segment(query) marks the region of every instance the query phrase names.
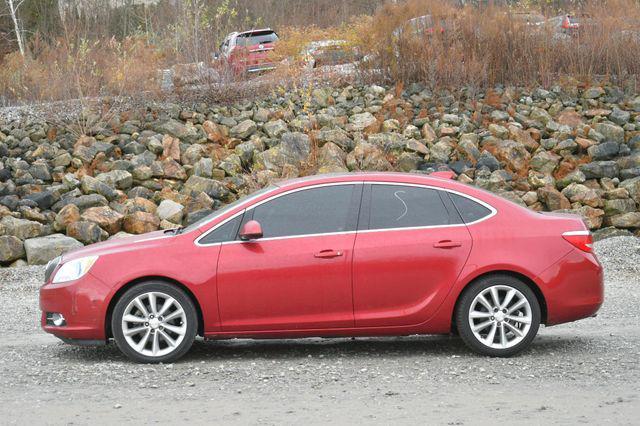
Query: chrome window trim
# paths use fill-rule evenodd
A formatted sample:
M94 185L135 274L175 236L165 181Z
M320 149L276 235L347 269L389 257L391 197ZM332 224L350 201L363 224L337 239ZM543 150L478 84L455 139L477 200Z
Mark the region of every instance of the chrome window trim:
M257 207L267 202L286 195L309 189L332 186L364 184L406 186L438 190L455 194L471 200L489 209L491 213L473 222L456 224L436 225L432 225L413 227L406 227L347 231L341 232L310 234L277 237L263 238L255 241L269 241L298 238L304 238L316 236L323 236L344 235L360 233L388 232L393 231L416 230L445 228L452 227L470 226L489 219L497 214L498 210L489 204L470 195L451 189L425 184L406 183L398 182L370 181L354 181L350 182L336 182L307 186L290 190L265 199L251 206L243 208L228 218L224 220L199 236L195 241L195 246L205 247L209 247L221 245L244 243L249 243L252 241L239 241L237 240L225 242L206 244L199 243L204 238L210 233L214 231L236 217ZM202 225L203 226L216 219L214 218ZM250 202L254 199L250 197L245 202Z

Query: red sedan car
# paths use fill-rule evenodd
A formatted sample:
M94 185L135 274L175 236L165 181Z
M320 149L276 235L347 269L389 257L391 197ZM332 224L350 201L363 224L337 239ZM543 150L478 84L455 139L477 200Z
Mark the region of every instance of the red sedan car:
M40 292L43 329L66 341L84 344L104 344L112 337L122 352L139 362L169 362L187 353L197 335L212 339L243 338L288 338L318 336L377 336L458 333L471 349L490 356L510 356L528 347L541 324L552 325L593 316L603 302L603 270L592 251L590 234L578 216L532 212L495 195L438 175L372 173L319 176L280 183L232 204L201 221L181 230L164 231L91 245L53 260L46 269L46 282Z

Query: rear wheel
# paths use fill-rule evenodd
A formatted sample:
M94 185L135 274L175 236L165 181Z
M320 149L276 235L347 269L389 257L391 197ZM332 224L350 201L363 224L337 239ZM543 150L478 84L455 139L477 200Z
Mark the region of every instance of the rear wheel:
M527 348L537 334L541 319L540 308L537 298L530 288L521 281L513 277L505 275L496 275L482 278L470 285L463 293L458 304L456 314L456 325L462 339L469 347L480 354L499 357L505 357L513 355Z
M180 289L170 284L162 282L148 282L135 286L124 293L115 306L112 318L112 328L114 337L118 347L123 353L136 362L154 363L161 362L173 362L185 354L193 344L197 331L197 316L195 308L190 298Z

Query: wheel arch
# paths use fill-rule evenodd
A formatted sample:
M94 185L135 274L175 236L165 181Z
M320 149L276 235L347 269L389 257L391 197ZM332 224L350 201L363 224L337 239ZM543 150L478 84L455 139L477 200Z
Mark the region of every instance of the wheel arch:
M127 290L139 284L150 281L158 281L173 285L183 291L190 298L196 309L196 313L198 318L198 335L204 336L204 323L202 309L197 299L191 290L185 285L174 279L162 276L143 276L130 281L121 286L114 294L109 303L105 317L105 335L107 339L114 337L111 328L111 321L114 308L118 301Z
M517 279L522 282L530 288L534 294L540 306L541 320L542 325L547 323L547 306L545 297L540 288L533 279L522 273L509 270L494 270L492 271L485 272L475 277L463 286L460 292L458 293L454 307L451 314L451 331L457 334L457 327L455 318L459 303L464 293L472 284L480 279L492 276L508 276Z

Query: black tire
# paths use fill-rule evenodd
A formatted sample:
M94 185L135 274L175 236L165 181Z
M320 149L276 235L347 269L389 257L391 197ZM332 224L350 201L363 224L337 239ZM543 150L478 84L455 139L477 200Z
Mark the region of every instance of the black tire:
M527 284L518 279L508 275L496 275L481 278L471 284L464 290L459 299L455 314L456 327L460 336L467 346L477 353L487 356L496 357L510 357L528 348L538 332L541 320L540 306L536 296ZM498 348L488 346L480 341L473 331L470 322L469 316L473 301L479 294L493 286L503 286L513 288L525 297L530 306L531 320L529 329L520 342L510 347ZM506 326L501 324L498 329Z
M148 281L136 285L124 293L117 302L114 309L111 321L112 332L116 343L121 352L133 361L141 363L168 363L176 361L187 353L191 347L195 339L198 328L198 319L196 309L191 299L177 286L160 281ZM125 337L122 324L123 316L128 305L137 297L151 292L156 292L165 294L176 300L184 312L184 316L186 328L183 339L170 353L159 356L148 356L137 351L130 345Z

